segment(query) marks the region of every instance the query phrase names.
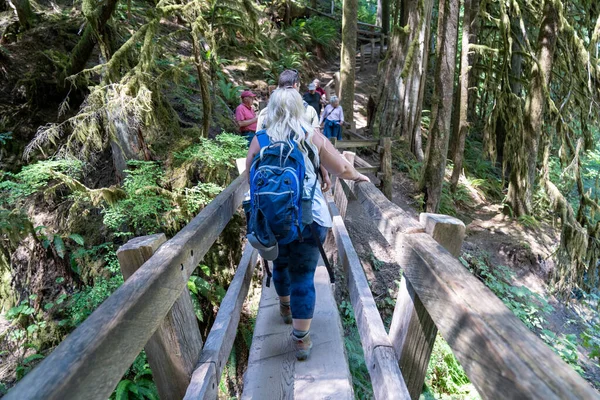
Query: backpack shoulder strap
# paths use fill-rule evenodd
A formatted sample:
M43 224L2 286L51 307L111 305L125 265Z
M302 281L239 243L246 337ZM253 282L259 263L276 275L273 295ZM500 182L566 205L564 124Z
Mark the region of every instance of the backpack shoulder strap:
M266 132L266 130L262 130L258 132L257 132L256 136L259 143L261 149L269 146L270 144L270 139Z

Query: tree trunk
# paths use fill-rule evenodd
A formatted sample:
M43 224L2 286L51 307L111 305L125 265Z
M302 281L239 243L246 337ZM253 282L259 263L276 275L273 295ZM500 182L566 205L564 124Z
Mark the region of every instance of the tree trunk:
M419 15L420 21L415 46L413 49L413 57L406 86L407 86L406 92L404 98L402 116L402 133L408 136L410 150L414 154L418 161L423 161L424 157L422 146L421 127L421 116L423 105L424 92L426 84L425 74L428 62L428 48L430 32L430 23L433 6L433 0L424 0L422 3L424 9L418 11L423 13Z
M382 33L387 36L389 34L390 20L390 0L381 0L382 2L382 17L381 21Z
M354 101L355 93L354 89L355 81L356 57L357 28L358 10L358 0L344 0L343 5L342 32L342 43L340 68L341 76L340 94L342 109L344 110L345 122L352 124L354 120L353 114L354 112Z
M459 84L458 121L458 131L455 138L457 141L453 158L454 165L451 180L451 188L453 192L456 190L463 165L465 142L469 127L468 115L469 93L469 79L472 57L469 57L469 44L472 38L470 31L471 26L474 22L472 18L478 18L471 11L471 6L472 0L464 0L464 11L462 37Z
M70 59L65 71L65 78L78 73L83 70L92 53L98 38L105 37L105 26L112 14L117 4L117 0L108 0L90 15L86 15L87 21L83 35L71 53Z
M202 137L208 138L211 116L211 107L210 90L204 69L204 65L200 51L199 33L192 27L192 41L194 57L201 93L203 114L203 120Z
M522 69L523 57L522 53L524 50L521 44L523 40L523 35L519 25L517 18L511 19L512 25L511 32L515 32L511 48L511 65L509 77L508 76L511 93L518 97L521 97L522 85L519 79L522 77ZM496 164L500 167L504 166L504 147L508 133L505 121L506 119L501 116L497 119L496 126L495 144L496 160ZM511 171L510 165L507 162L504 171ZM519 131L510 134L520 135Z
M400 136L402 124L402 110L404 101L406 86L404 71L409 45L417 33L417 29L410 30L410 25L407 33L402 28L395 28L390 39L388 50L388 54L384 60L385 66L379 82L379 97L377 101L377 109L374 128L381 136ZM397 23L403 26L410 20L415 21L412 26L416 26L418 12L417 8L418 4L418 0L409 0L403 4L403 14L397 17Z
M25 30L31 28L35 19L35 15L31 7L29 0L8 0L9 4L16 12L21 30Z
M432 109L432 117L427 146L426 159L420 186L425 195L426 212L438 213L443 183L451 125L453 93L454 89L454 76L456 64L456 31L458 22L459 8L458 2L454 0L439 0L439 9L436 57L436 67L434 75L434 97Z
M521 150L515 154L510 154L510 161L511 169L508 193L508 200L516 216L526 215L531 212L531 201L536 172L536 168L538 149L543 123L543 119L546 102L545 88L549 85L558 30L558 15L552 0L545 0L543 16L538 38L537 63L533 62L531 77L531 86L525 102L524 115L524 126Z
M384 0L377 0L376 22L376 25L381 26L382 26L382 20L383 4L382 4Z

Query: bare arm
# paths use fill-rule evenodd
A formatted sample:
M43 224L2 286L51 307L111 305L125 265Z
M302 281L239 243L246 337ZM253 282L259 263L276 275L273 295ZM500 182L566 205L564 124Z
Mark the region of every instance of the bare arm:
M319 133L315 133L313 137L313 142L319 149L319 155L322 166L328 171L339 178L353 180L358 182L363 181L370 181L368 177L358 172L323 135Z
M252 124L258 120L258 118L256 117L253 118L248 120L238 121L237 122L239 127L242 128Z
M249 173L254 157L259 153L260 149L260 145L259 145L257 137L255 136L252 140L252 141L249 147L246 159L246 169L245 173L246 179L249 179Z

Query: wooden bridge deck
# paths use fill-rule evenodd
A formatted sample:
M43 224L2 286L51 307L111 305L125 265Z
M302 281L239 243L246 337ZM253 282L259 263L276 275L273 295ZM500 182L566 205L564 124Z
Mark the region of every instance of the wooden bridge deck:
M299 400L336 399L353 399L352 381L344 348L342 326L336 303L330 288L327 271L321 262L315 275L315 286L317 294L316 308L311 328L313 347L310 357L305 361L296 361L291 341L291 325L285 325L279 314L279 302L273 283L268 289L264 283L250 354L247 371L244 377L244 391L241 399L295 399Z

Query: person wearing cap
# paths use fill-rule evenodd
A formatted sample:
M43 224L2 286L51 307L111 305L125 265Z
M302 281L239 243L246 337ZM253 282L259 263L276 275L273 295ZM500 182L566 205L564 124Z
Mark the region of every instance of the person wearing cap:
M321 112L321 95L316 92L316 87L315 83L310 83L308 86L308 92L304 94L303 99L304 101L315 109L318 116L320 116Z
M332 225L332 219L322 189L317 183L317 168L322 167L341 179L348 179L357 182L370 181L367 177L358 172L319 131L314 129L305 117L305 108L302 98L293 85L285 84L274 91L269 100L266 119L266 134L271 144L291 140L304 157L306 170L305 194L313 198L311 209L313 224L305 226L300 239L287 244L271 243L249 235L248 240L254 240L253 245L265 260L273 260L273 281L279 300L279 309L283 322L292 325L292 339L298 360L305 360L310 354L312 346L310 329L316 302L314 279L316 268L320 258L319 243L323 242L329 229ZM259 137L255 137L251 142L246 159L246 171L250 171L253 161L260 151Z
M320 86L320 80L317 78L315 78L313 82L314 83L316 88L315 91L321 96L320 100L322 105L326 105L327 103L326 94L325 90L321 87Z
M342 140L342 125L344 121L343 109L339 104L339 100L337 96L331 96L330 103L326 107L321 118L321 127L326 138L331 138L335 137L339 140Z
M252 105L256 95L248 90L244 90L240 96L242 101L240 105L236 108L235 113L236 120L243 136L246 136L249 145L256 133L258 119Z
M299 81L300 77L298 71L292 69L283 71L280 75L278 83L278 88L293 89L299 90ZM319 115L314 107L313 107L304 100L305 112L304 118L316 129L320 130L320 126ZM265 123L267 114L268 107L265 107L259 114L257 124L258 130L266 129L267 127Z

